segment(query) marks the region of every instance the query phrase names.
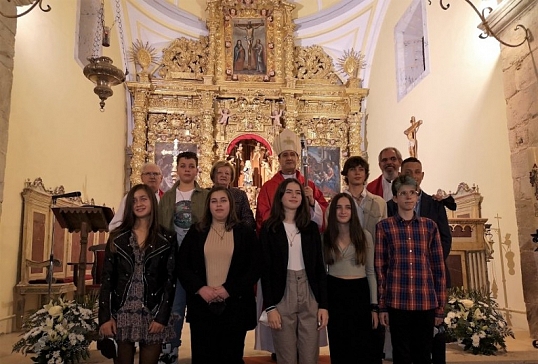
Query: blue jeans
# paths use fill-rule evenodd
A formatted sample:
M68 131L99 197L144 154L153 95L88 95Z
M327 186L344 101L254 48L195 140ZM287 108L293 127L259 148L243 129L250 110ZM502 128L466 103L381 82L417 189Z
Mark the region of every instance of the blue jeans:
M176 337L170 341L172 347L177 347L181 346L181 335L184 322L186 306L186 292L183 288L178 280L177 282L174 300L172 308L172 314L179 316L179 319L174 321L174 329Z

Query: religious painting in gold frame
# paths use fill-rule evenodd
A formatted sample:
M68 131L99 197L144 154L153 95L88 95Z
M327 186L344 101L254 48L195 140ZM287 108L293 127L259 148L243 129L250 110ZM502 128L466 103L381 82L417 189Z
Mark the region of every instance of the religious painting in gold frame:
M340 164L340 147L332 147L310 146L307 148L308 160L308 178L313 181L318 189L323 192L324 196L331 198L341 191Z
M225 9L224 23L226 66L226 72L227 80L238 81L261 81L270 82L275 75L274 54L274 29L272 9L238 8Z

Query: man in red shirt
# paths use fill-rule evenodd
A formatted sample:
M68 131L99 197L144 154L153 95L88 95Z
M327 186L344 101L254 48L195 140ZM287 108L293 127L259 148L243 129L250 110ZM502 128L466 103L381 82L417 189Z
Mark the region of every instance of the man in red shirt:
M288 129L284 129L284 131L275 139L273 147L274 151L278 156L278 160L281 168L272 178L264 183L258 195L257 201L256 218L256 227L258 232L260 231L262 224L269 216L275 193L279 184L287 178L297 178L304 186L304 177L297 169L299 158L301 152L299 139L297 135ZM308 186L305 186L305 194L308 199L311 210L311 219L322 229L324 225L324 216L328 203L324 197L322 192L316 187L312 180L308 180Z
M381 151L378 157L379 166L383 174L371 182L367 186L367 190L373 194L382 197L385 201L389 201L392 197L391 185L393 180L394 180L398 177L400 168L402 161L402 156L398 149L391 147L387 147Z

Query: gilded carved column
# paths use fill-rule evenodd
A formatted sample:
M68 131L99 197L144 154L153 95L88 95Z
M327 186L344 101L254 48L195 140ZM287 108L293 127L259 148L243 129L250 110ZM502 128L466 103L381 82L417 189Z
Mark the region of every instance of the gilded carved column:
M289 93L284 95L285 105L285 122L286 128L291 130L295 132L301 132L297 130L298 106L298 101L293 93Z
M131 174L130 179L131 185L141 183L140 174L142 165L146 162L147 153L146 149L147 135L148 93L151 84L136 84L133 88L129 87L134 96L134 99L132 108L132 112L134 120L134 127L132 132L133 136L133 140L131 148L132 155L131 164Z
M362 124L364 113L361 111L363 98L368 95L369 90L367 89L358 88L359 84L359 80L355 78L351 77L346 86L346 92L348 96L349 110L348 118L349 128L349 150L350 156L362 156L362 149L363 139L361 134Z
M217 52L221 44L220 39L221 34L218 32L219 26L219 20L216 7L217 5L215 1L208 1L207 7L208 19L206 23L209 31L209 44L208 59L207 68L204 75L211 76L215 77L215 69L216 65L215 63Z
M349 131L349 156L361 156L362 153L361 148L362 143L361 130L361 121L364 113L351 113L348 115Z
M210 171L215 158L213 150L215 143L213 128L214 109L213 102L215 95L214 91L202 91L201 96L202 106L201 111L202 121L200 130L201 134L200 139L200 149L198 153L199 158L200 180L199 178L200 184L204 187L208 187L212 185L210 177Z

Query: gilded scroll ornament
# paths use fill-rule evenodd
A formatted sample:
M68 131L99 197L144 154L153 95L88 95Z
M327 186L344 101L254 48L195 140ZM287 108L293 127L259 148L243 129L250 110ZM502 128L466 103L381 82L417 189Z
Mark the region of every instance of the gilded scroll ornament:
M173 41L170 47L163 49L162 66L158 74L165 79L202 79L203 74L206 72L206 67L208 62L209 44L209 37L202 37L198 40L193 40L185 38L180 38Z
M295 47L295 58L296 78L302 80L326 80L330 82L330 84L341 84L341 81L335 73L333 66L332 58L326 54L322 47L315 45L307 47Z

